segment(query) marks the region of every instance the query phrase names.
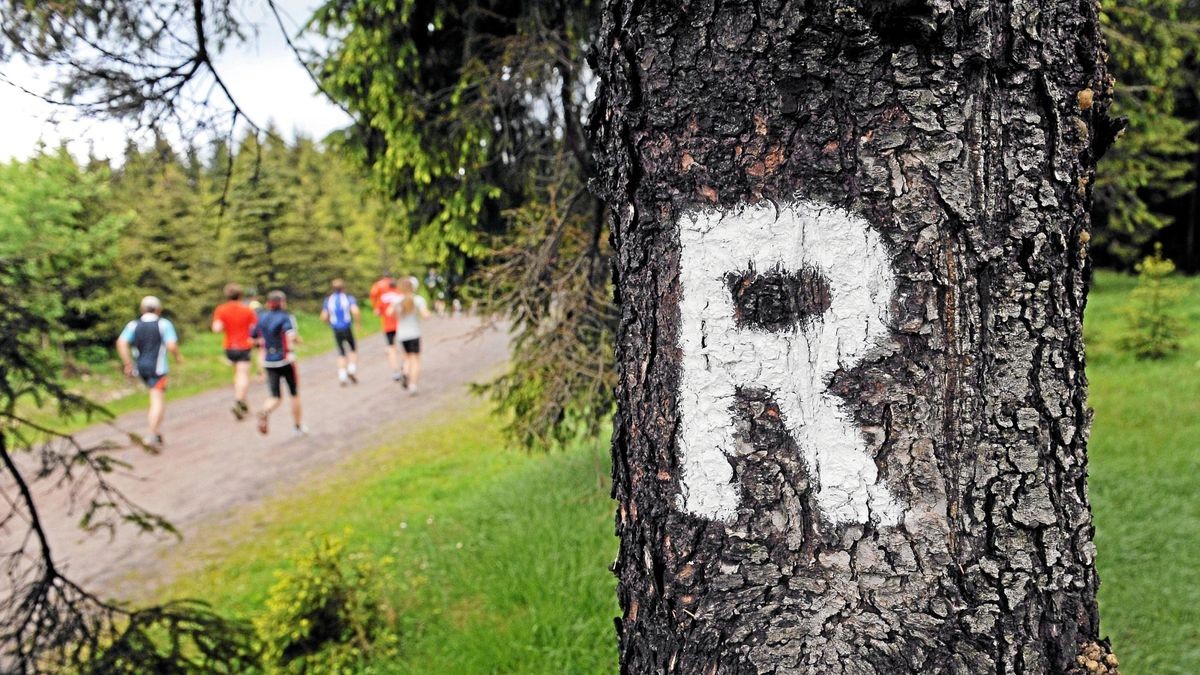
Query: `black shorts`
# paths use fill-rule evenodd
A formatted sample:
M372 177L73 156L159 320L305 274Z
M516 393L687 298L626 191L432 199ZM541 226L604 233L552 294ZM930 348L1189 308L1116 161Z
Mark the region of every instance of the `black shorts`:
M395 343L395 339L396 331L385 331L385 337L386 341L389 346L393 346Z
M415 339L405 340L401 343L405 353L412 354L420 354L420 338L413 338Z
M233 363L246 362L250 362L252 351L249 349L244 350L234 349L226 349L225 354L228 360Z
M347 347L350 352L356 352L356 341L352 329L348 328L344 329L334 329L333 332L336 346L341 356L345 356L347 352Z
M280 381L282 380L287 383L289 392L292 397L296 396L298 392L298 374L294 363L290 363L284 366L266 368L269 390L272 397L277 398L281 398L281 390Z
M147 388L152 390L165 391L167 388L167 383L168 379L166 375L149 374L151 375L139 375Z

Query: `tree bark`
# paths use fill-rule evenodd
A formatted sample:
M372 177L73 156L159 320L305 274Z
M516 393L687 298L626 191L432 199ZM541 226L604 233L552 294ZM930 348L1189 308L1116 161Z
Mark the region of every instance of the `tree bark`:
M598 48L602 88L593 124L617 257L619 392L613 447L619 554L614 566L623 614L617 621L623 673L1116 673L1116 663L1099 637L1092 523L1086 485L1086 441L1089 429L1081 322L1086 296L1090 188L1097 156L1111 140L1106 111L1110 90L1094 0L799 0L703 0L672 4L643 0L609 0Z

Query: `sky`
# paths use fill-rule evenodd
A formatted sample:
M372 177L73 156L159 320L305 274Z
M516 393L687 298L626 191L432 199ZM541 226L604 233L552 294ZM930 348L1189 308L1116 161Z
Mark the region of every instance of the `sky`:
M265 3L248 3L247 18L259 27L257 39L230 49L219 57L215 65L241 107L260 126L272 121L285 135L298 131L317 138L348 124L350 120L340 109L322 96L288 47ZM120 123L90 119L79 119L71 109L46 103L3 80L9 80L36 91L44 88L38 85L53 74L18 63L0 63L0 161L30 157L41 141L53 147L66 138L72 152L82 159L92 152L98 156L120 159L128 130ZM307 19L321 0L277 0L287 24L292 27Z

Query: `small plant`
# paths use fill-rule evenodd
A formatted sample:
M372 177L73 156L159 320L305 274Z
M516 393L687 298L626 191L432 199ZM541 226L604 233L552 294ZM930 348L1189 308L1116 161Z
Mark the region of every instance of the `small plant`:
M261 643L262 656L267 672L280 673L330 674L370 672L369 663L375 659L393 657L398 651L399 643L388 608L379 601L376 566L362 554L346 554L344 542L337 538L323 538L316 545L312 553L298 560L294 569L277 573L277 580L270 590L265 612L253 621Z
M1139 359L1161 359L1178 350L1185 326L1171 313L1172 306L1184 295L1184 290L1171 278L1176 268L1174 262L1162 256L1162 245L1157 243L1154 254L1143 259L1135 268L1138 274L1138 284L1131 294L1127 309L1128 323L1128 333L1121 344Z

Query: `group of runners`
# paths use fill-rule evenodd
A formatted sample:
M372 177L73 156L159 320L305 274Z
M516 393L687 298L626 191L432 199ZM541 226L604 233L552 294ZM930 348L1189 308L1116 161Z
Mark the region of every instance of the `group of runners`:
M223 334L224 356L233 368L233 414L239 422L252 414L247 400L256 350L257 361L270 393L255 416L259 433L268 434L271 414L281 406L284 385L289 393L295 434L304 435L309 432L303 421L294 346L302 342L295 317L288 311L286 294L278 289L269 293L264 307L254 296L246 300L241 286L232 282L224 287L225 301L213 311L211 330ZM148 416L149 444L163 446L162 426L170 356L182 364L177 331L170 320L162 316L162 301L149 295L141 300L139 317L126 325L116 343L126 376L139 377L148 389L150 400ZM417 292L417 280L413 277L395 278L390 272L374 283L370 292L371 310L380 317L388 348L388 360L393 380L401 384L412 396L417 394L420 375L421 321L430 315L425 301ZM356 298L348 293L343 279L335 279L322 305L320 319L330 326L337 351L337 378L342 387L358 383L358 359L355 329L361 330L361 314Z

